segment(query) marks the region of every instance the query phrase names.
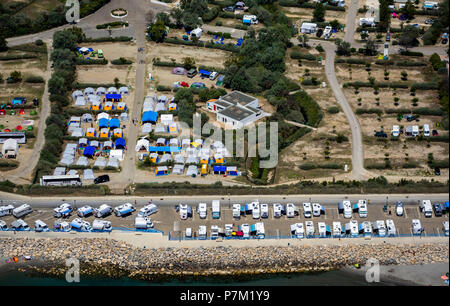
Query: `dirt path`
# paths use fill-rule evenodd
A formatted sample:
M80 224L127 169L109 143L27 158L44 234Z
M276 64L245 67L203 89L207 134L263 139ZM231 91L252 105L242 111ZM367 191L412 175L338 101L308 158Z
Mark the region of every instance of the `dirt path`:
M45 81L45 87L42 99L41 109L38 127L38 134L34 146L32 154L29 160L21 162L18 168L12 171L0 175L0 179L7 179L15 183L29 183L30 179L37 164L39 160L41 150L43 149L45 141L44 133L46 128L46 120L50 113L50 105L48 87L48 82L50 78L52 73L50 57L52 50L52 41L49 40L45 42L47 46L47 51L48 59L46 71L43 76Z
M345 33L344 40L352 45L355 43L354 38L356 18L358 10L359 1L357 0L351 0L351 2L348 7L347 11L347 20L345 29Z
M308 128L313 130L317 130L317 128L313 127L303 124L298 123L296 122L285 120L286 123L299 127L303 127Z

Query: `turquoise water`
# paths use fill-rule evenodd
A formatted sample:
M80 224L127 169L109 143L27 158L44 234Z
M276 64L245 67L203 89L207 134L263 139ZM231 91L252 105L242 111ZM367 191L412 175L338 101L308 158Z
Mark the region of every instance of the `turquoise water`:
M389 285L397 285L393 283L383 282L374 284L370 284L365 281L364 277L356 274L343 271L334 271L319 273L297 273L278 275L252 277L251 279L239 280L227 278L200 277L187 280L176 280L156 282L154 281L144 281L125 278L117 279L112 279L97 277L80 277L80 283L67 283L63 277L59 278L38 276L33 276L25 272L11 271L0 273L0 286L73 286L71 285L80 286L147 286L197 286L213 285L220 286L288 286L335 286L339 285L356 286Z

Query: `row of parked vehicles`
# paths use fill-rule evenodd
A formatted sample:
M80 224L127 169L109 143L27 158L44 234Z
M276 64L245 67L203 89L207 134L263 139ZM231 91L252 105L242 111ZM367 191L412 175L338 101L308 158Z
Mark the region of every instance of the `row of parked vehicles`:
M234 229L233 224L225 224L224 228L216 225L212 225L210 229L210 239L216 239L221 237L228 238L240 238L247 239L251 238L264 239L265 237L265 230L263 222L259 222L251 225L244 224L237 226L237 229ZM194 233L193 229L189 227L185 229L185 237L188 239L196 238L201 239L207 239L207 227L204 225L200 225L197 233Z
M110 221L95 219L92 224L92 225L88 222L80 218L76 218L70 222L65 221L61 220L55 220L53 228L54 231L68 232L72 230L82 232L108 232L112 231L112 226ZM31 231L31 229L27 223L21 219L17 219L11 223L11 230L20 231ZM50 230L46 223L39 219L34 222L34 230L37 232L49 232ZM9 230L5 221L0 220L0 230Z

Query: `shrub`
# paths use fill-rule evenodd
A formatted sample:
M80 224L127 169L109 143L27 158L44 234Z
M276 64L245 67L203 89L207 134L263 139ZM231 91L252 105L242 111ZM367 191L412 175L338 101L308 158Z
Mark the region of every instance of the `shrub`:
M291 58L294 59L303 59L307 60L314 61L316 60L316 56L315 56L311 54L307 54L296 51L292 51L290 55Z
M35 45L38 46L42 46L44 44L42 40L40 39L39 39L35 41Z
M30 83L44 83L44 81L43 77L39 76L30 76L25 79L25 82Z
M104 59L85 59L77 58L75 62L77 66L78 65L106 65L108 64L108 60Z
M356 110L356 114L375 114L380 115L384 112L380 109L372 108L369 109L359 108L357 109Z
M128 22L125 22L117 21L115 22L107 23L99 25L96 26L97 29L107 29L109 27L113 28L114 27L120 27L124 26L129 27Z
M171 88L167 86L159 85L158 85L156 89L158 90L156 91L171 91Z
M133 63L131 60L126 59L122 57L121 57L118 59L113 60L112 59L111 64L116 65L129 65Z
M422 52L407 51L403 50L400 53L401 55L408 56L423 57L424 56Z
M335 106L331 106L333 107L329 107L327 110L328 113L331 114L335 114L339 113L340 110L339 107Z

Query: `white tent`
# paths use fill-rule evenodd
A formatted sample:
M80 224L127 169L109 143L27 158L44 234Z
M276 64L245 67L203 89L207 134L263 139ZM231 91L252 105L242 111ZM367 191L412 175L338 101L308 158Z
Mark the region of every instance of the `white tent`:
M100 102L101 100L99 96L95 95L88 95L88 100L91 104L95 102Z
M86 113L82 115L81 120L83 122L84 122L88 123L93 122L93 118L91 114L90 113Z
M164 154L163 155L160 160L159 163L163 163L167 162L172 161L172 158L171 154L166 153Z
M151 132L152 130L152 124L150 123L146 123L142 125L141 131L143 134L147 134Z
M105 167L106 165L106 158L101 156L99 157L95 160L95 161L93 166L100 167Z
M189 148L191 141L190 139L182 139L182 147L185 148Z
M178 154L174 156L174 162L177 164L184 164L185 162L185 158L182 154Z
M142 138L137 141L136 150L136 152L138 152L142 150L148 151L149 149L150 143L148 139Z
M63 156L63 157L60 162L60 164L65 165L72 165L74 163L74 159L73 157Z
M143 113L149 111L153 111L155 106L155 103L152 101L145 101L143 105Z
M127 95L129 94L129 90L128 87L124 86L125 87L120 87L119 89L119 93L122 95Z
M315 33L315 32L317 28L317 24L315 23L313 23L303 22L301 26L300 31L301 33L310 34Z
M129 117L127 113L125 112L120 114L119 119L124 122L128 122Z
M171 138L169 141L169 146L173 146L178 147L179 145L179 140L176 138Z
M84 145L88 145L88 139L83 137L84 138L79 138L78 143L79 146Z
M86 101L84 96L79 96L81 97L77 97L75 102L75 106L84 106L86 105Z
M110 118L109 114L108 114L104 112L103 112L97 115L97 121L99 121L99 120L104 118L109 120Z
M166 104L169 100L167 96L161 95L163 96L159 96L157 101L159 102L157 103L162 103Z
M74 137L82 137L83 135L83 129L81 128L76 128L72 131L71 136Z
M81 156L78 160L76 164L78 166L88 166L89 164L88 158L84 156Z
M198 167L194 165L190 165L187 170L186 175L187 176L197 176L198 174Z
M184 174L185 166L182 164L176 164L173 168L173 169L172 173L175 174L179 175Z
M186 164L198 164L199 162L199 161L198 157L194 156L190 155L192 156L188 156L186 162Z
M2 155L10 158L14 158L17 156L19 147L16 139L9 138L11 139L7 139L3 144L2 149Z
M161 123L164 123L162 124L167 125L173 122L173 115L171 114L162 114L161 117Z
M83 96L83 92L79 90L75 90L72 94L73 99L75 100L78 98L76 97L81 97Z
M118 92L116 87L109 87L107 90L107 94L117 94Z
M75 129L80 128L80 123L78 122L73 122L69 124L68 128L68 132L73 132Z
M64 167L56 167L53 173L54 176L65 175L66 173L66 168Z
M83 174L84 181L85 180L93 180L95 179L94 174L92 169L84 169Z
M119 168L119 162L117 158L111 157L108 162L107 166L110 167Z
M119 149L117 150L110 150L110 162L113 159L115 159L119 161L123 161L123 150L119 150Z
M95 92L94 88L88 87L89 88L85 88L84 93L84 94L88 96L88 95L92 95L96 93Z
M67 175L78 175L78 170L74 169L72 169L68 171Z
M160 123L158 123L155 125L155 129L154 132L157 133L165 133L166 131L166 129L164 125Z
M167 110L166 105L163 103L157 103L155 107L155 110L153 111L157 112L159 111L163 111Z
M102 87L98 87L100 88L97 88L96 93L96 95L101 96L101 95L105 95L106 93L106 88Z

